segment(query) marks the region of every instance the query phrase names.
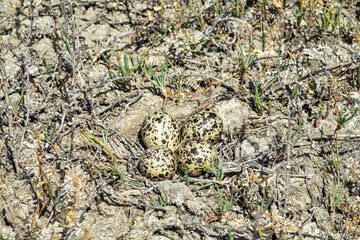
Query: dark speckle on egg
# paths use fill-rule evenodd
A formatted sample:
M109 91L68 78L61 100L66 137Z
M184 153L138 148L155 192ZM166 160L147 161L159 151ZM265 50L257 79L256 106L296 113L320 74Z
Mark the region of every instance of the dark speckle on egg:
M198 154L197 148L191 148L191 152L190 150L191 154L197 155L195 154Z
M214 118L218 117L217 114L213 113L215 112L211 112L209 113L208 114L209 119L210 118Z

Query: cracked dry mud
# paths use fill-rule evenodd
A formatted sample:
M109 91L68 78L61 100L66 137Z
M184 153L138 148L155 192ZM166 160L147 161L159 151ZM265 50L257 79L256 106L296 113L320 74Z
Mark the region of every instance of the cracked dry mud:
M238 1L240 5L236 8L236 1L69 1L12 1L2 1L0 14L0 239L232 239L316 239L358 239L360 235L360 162L360 122L358 114L338 129L339 111L350 117L359 106L359 6L355 1L303 1L308 12L298 26L295 11L301 4L297 1L269 1L264 5L259 1ZM139 130L145 118L162 108L166 94L165 111L173 116L181 125L190 114L205 107L214 107L223 118L225 131L215 148L223 165L224 177L210 173L188 180L178 174L171 180L153 182L142 177L136 168L137 162L145 151L139 140ZM113 79L122 76L119 64L124 65L124 50L135 62L142 58L142 67L133 71L130 79ZM331 26L322 33L316 20L341 6L339 26ZM149 64L158 75L167 60L168 74L165 87L160 89L150 81ZM251 53L254 58L245 73L241 72L241 45L246 59ZM263 109L262 115L255 99L256 82ZM220 171L219 163L215 162L215 173ZM341 28L350 24L354 29Z

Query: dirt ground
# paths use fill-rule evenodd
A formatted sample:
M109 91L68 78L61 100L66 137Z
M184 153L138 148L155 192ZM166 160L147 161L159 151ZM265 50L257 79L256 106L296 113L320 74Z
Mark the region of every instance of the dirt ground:
M91 0L87 1L56 0L46 1L1 1L0 21L0 239L283 239L360 239L360 121L358 112L360 97L360 5L359 1L289 0L238 0L228 1L214 0L164 1ZM181 126L190 114L205 107L214 108L222 117L225 129L220 142L215 145L218 158L214 160L212 171L198 178L191 178L178 174L171 180L155 182L142 177L136 166L145 149L139 139L139 130L144 120L154 112L161 111L171 114Z

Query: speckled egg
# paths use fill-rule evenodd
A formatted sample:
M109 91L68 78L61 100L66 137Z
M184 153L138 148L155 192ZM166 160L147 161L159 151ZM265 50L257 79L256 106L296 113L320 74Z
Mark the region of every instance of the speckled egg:
M138 165L138 169L143 176L151 180L155 181L159 181L167 179L172 179L176 172L177 166L177 162L172 151L168 148L163 146L158 146L147 149L144 155L140 159Z
M176 121L168 114L161 112L156 112L145 120L140 131L141 139L147 149L153 146L163 146L167 147L173 151L175 151L178 146L180 142L180 129Z
M211 145L206 141L202 141L194 140L192 141L187 141L181 145L176 153L176 157L178 162L178 170L180 174L184 174L185 164L189 165L188 166L188 175L191 177L197 177L207 172L207 170L201 166L195 163L200 163L206 166L211 166L211 161L213 153Z
M220 140L223 129L223 122L221 117L214 109L206 108L190 116L186 121L183 126L181 130L181 137L182 141L191 140L203 140L207 141L212 144L216 143Z

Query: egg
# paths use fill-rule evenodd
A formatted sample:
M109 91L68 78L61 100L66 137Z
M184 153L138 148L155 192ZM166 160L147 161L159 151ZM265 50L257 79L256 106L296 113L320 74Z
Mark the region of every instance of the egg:
M157 147L152 147L146 150L144 155L139 159L138 165L138 169L143 176L151 180L155 181L159 181L167 179L172 179L176 172L177 166L177 162L172 151L168 148L163 146L155 146Z
M149 148L155 146L163 146L167 147L173 151L175 151L178 146L180 142L180 130L179 126L175 120L169 114L161 112L156 112L145 120L141 128L140 133L141 138L145 148Z
M209 142L201 140L191 140L187 141L180 146L176 153L176 157L178 162L178 170L183 176L184 172L186 163L188 170L188 175L191 177L197 177L207 172L207 170L201 166L196 163L200 163L206 166L210 167L213 155L215 155Z
M216 143L220 140L223 129L223 121L220 115L213 109L209 108L206 108L196 113L195 113L188 118L184 124L181 130L181 141L192 140L203 140L207 141L212 145Z

